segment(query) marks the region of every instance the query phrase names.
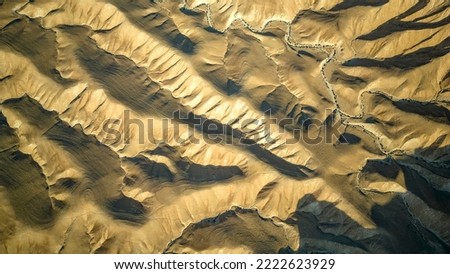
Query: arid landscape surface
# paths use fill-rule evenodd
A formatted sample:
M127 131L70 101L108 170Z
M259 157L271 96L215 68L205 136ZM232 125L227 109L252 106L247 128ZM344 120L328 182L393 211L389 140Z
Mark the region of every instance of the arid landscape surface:
M450 2L446 0L283 0L208 0L158 1L104 0L10 1L2 0L0 9L0 253L450 253Z

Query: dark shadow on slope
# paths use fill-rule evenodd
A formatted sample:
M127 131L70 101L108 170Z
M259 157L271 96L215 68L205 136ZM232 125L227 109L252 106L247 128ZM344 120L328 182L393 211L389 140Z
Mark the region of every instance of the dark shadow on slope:
M441 148L429 148L417 149L413 155L396 157L388 159L368 161L362 172L368 176L373 178L374 182L385 180L396 181L416 197L405 200L406 194L398 194L385 206L375 205L372 210L372 218L379 226L384 228L406 245L412 245L402 252L409 253L439 253L450 252L450 236L448 232L450 228L450 193L442 189L448 188L450 178L450 166L448 161L440 160L422 159L432 151L436 155L449 155L450 149L448 146ZM438 218L433 223L424 223L413 216L413 212L417 212ZM376 192L371 192L371 197L375 198L390 195L386 193ZM434 212L428 211L424 206L437 210ZM378 174L382 177L372 177ZM402 176L398 176L401 171Z
M292 24L298 23L302 18L307 18L314 21L322 23L331 23L335 21L339 16L339 14L323 10L318 11L314 10L301 10L296 16L292 22Z
M348 144L353 145L351 144L356 144L360 143L361 139L361 138L353 134L349 133L344 133L339 136L338 141L341 144Z
M214 217L204 219L199 222L190 224L183 232L181 236L176 239L169 244L164 253L180 253L186 248L195 252L202 252L214 250L221 248L231 248L244 246L256 253L261 254L272 254L277 252L281 248L288 246L284 229L274 223L272 219L266 219L261 217L256 210L251 209L233 208Z
M261 111L265 112L270 111L271 114L280 117L285 117L284 115L287 109L291 104L292 102L296 102L299 100L283 85L281 85L266 96L265 100L262 101L260 108ZM279 116L280 111L283 115ZM300 107L299 103L296 104Z
M150 178L162 179L171 182L173 182L174 176L170 170L165 164L156 162L144 157L145 156L139 156L131 158L126 157L125 160L130 162L136 165Z
M155 115L159 117L173 118L176 110L183 113L187 113L190 111L180 103L179 100L173 97L170 91L162 89L159 84L150 79L145 69L137 66L134 62L127 57L121 55L117 56L97 47L96 43L87 36L88 30L82 27L77 27L61 26L60 28L74 36L74 42L80 44L76 54L82 66L98 84L105 88L107 95L136 112L142 114L146 114Z
M448 3L436 10L431 13L421 17L413 21L402 21L402 19L407 17L417 12L426 7L426 6L431 1L427 0L419 0L416 4L409 9L403 13L389 20L383 24L379 26L374 30L367 34L359 36L357 39L364 40L374 40L382 38L396 32L401 32L414 30L429 29L441 27L447 25L450 21L450 17L446 17L438 22L417 22L417 20L423 19L445 11L450 5Z
M171 18L167 15L163 9L144 15L142 14L149 10L159 8L156 4L150 2L136 1L110 0L110 2L123 12L130 22L152 35L156 36L162 41L166 41L168 44L186 54L195 54L196 44L191 39L180 32ZM191 12L191 16L198 15ZM183 9L185 13L190 11Z
M144 68L137 67L134 62L123 56L115 56L97 47L94 41L87 37L84 30L80 28L65 27L65 30L73 35L77 35L77 39L81 40L76 55L84 69L93 77L96 82L105 87L107 93L116 100L128 106L135 111L142 113L148 113L152 111L153 107L150 102L157 93L161 91L159 85L153 82L148 76Z
M450 184L450 146L440 146L439 139L438 137L438 142L429 147L416 149L413 155L398 157L397 161L403 170L407 187L411 191L419 197L433 208L450 215L450 192L443 189L448 189L448 187L444 187Z
M362 173L377 173L386 178L391 179L395 179L398 175L400 171L400 167L391 159L393 158L386 158L388 159L378 160L379 159L371 160L372 159L367 160L366 164L365 165L362 169Z
M202 14L201 12L196 12L195 10L191 10L184 7L181 7L179 10L183 13L189 16L198 16Z
M376 7L381 6L389 2L389 0L344 0L343 2L339 3L333 7L330 11L339 11L349 9L355 7L365 6Z
M280 172L286 175L299 179L311 177L315 176L315 172L305 166L293 164L287 161L282 158L277 156L268 150L264 149L252 141L249 141L249 146L247 147L249 151L253 153L259 159L268 164Z
M194 163L186 159L181 159L183 160L177 162L177 166L184 171L185 171L189 180L195 182L215 182L225 180L231 178L235 176L243 176L243 171L237 166L224 166L206 165L202 165Z
M366 58L355 58L345 61L342 65L349 67L369 67L392 68L397 68L406 70L411 69L425 65L429 63L435 59L443 56L450 52L450 37L447 38L435 46L422 48L414 52L406 54L402 54L381 60Z
M222 123L189 113L189 114L180 116L183 117L182 122L187 123L191 125L198 130L205 133L204 137L207 142L212 143L222 143L234 145L245 149L256 156L260 160L267 163L280 172L286 175L299 179L307 178L315 175L315 172L305 166L293 164L279 157L269 150L256 143L255 141L247 137L245 133L239 130L233 128L228 124L222 124Z
M394 249L388 235L384 232L379 230L368 230L362 227L344 212L340 210L332 203L316 200L313 195L307 195L298 201L296 212L285 221L289 225L297 226L299 231L300 239L300 249L294 252L297 253L391 253ZM289 250L279 250L283 253L289 253L295 251Z
M397 195L392 201L385 205L376 205L373 207L371 212L372 218L378 227L388 232L391 236L392 243L395 245L394 253L446 253L450 252L450 245L443 242L433 234L430 230L425 227L413 216L411 216L409 211L405 204L404 200ZM444 221L448 222L448 220L435 220L436 222L440 221Z
M0 47L6 46L21 54L33 63L36 68L43 74L60 84L67 84L72 82L70 80L64 79L56 68L57 56L57 50L56 35L52 30L44 29L37 20L26 18L28 19L16 19L10 23L1 30L0 41Z
M0 146L0 153L7 150L12 149L18 146L19 145L19 141L18 137L15 132L14 129L10 128L6 118L3 114L0 108L0 141L1 139Z
M230 79L227 80L226 89L227 95L232 95L237 94L241 92L242 87L232 80Z
M270 118L275 118L279 126L286 130L290 131L302 129L302 130L306 131L313 122L313 116L319 112L314 107L300 104L298 98L293 95L283 84L271 92L266 97L259 106L260 110Z
M229 125L208 119L202 116L198 116L194 114L180 103L179 100L173 97L170 91L160 89L158 85L150 80L143 69L139 68L130 60L122 56L118 57L110 54L96 47L94 42L86 37L81 44L78 56L83 66L92 76L95 80L105 87L107 93L117 100L129 107L134 111L146 114L158 115L164 117L171 118L176 121L187 124L205 134L203 136L207 142L214 143L223 142L244 147L264 161L267 162L284 174L298 178L305 178L309 176L304 172L311 172L308 168L298 165L294 165L278 157L258 144L254 141L246 137L242 131L234 129ZM65 28L73 34L87 31L81 28Z
M191 182L198 183L214 183L228 179L237 176L243 176L244 174L239 166L226 166L204 165L199 164L192 162L188 157L182 157L180 153L174 148L167 145L159 147L150 153L154 154L166 156L173 160L178 169L185 175L185 178Z
M405 165L400 161L399 164L403 172L405 179L406 184L406 188L430 206L430 207L450 215L450 192L442 191L434 188L428 180L418 171L410 167ZM442 169L447 171L447 175L450 168L448 166L447 169ZM447 176L446 180L450 180L450 176Z
M301 248L294 252L307 253L445 253L450 252L450 192L436 189L435 185L448 185L450 178L450 163L448 159L450 152L450 146L438 148L434 147L429 148L417 149L413 155L392 158L369 160L363 168L361 174L376 183L384 180L392 182L396 181L408 190L407 194L375 191L363 191L364 195L375 203L370 212L369 218L377 225L376 229L365 229L358 224L345 213L338 209L332 203L318 201L311 195L306 196L299 201L296 212L285 223L298 226L300 232ZM431 152L436 156L436 160L421 160ZM295 251L283 248L282 253L290 253ZM428 207L437 211L428 211ZM418 217L414 214L423 214ZM366 190L369 185L364 185Z
M433 187L432 182L428 181L432 178L436 180L440 176L442 181L450 180L450 175L447 168L442 166L441 171L447 171L447 177L441 176L445 174L436 173L436 167L430 169L428 162L409 157L398 157L394 158L388 158L380 160L368 160L362 171L363 174L377 174L388 180L395 180L401 171L404 179L402 183L405 188L426 203L429 207L450 215L450 193L445 191L440 190ZM415 166L425 168L420 172L412 168ZM430 177L431 174L435 177Z
M107 201L106 206L110 214L115 218L123 221L127 221L133 224L142 224L146 223L147 219L147 212L143 205L139 202L122 194L118 197Z
M15 216L19 221L27 225L36 226L45 226L51 223L55 217L55 213L48 192L48 187L45 176L43 175L41 167L30 156L23 153L18 150L19 140L15 134L14 130L9 127L3 114L0 111L0 144L8 144L8 148L5 147L0 153L0 186L6 190L8 200L14 210Z
M406 112L418 114L440 123L450 124L450 111L446 108L435 103L429 102L421 102L409 100L400 100L396 101L394 100L392 104L401 110Z
M208 38L214 34L223 35L222 33L210 27L205 27L201 29L201 24L195 23L197 35L192 34L185 35L180 30L171 17L168 11L162 8L157 4L146 1L133 1L111 0L114 5L123 12L130 22L146 32L157 38L161 43L166 44L172 48L179 50L180 54L184 55L188 58L206 54L200 50L201 46L196 45L202 43L208 43ZM205 68L202 66L196 66L192 67L199 73L199 75L213 85L220 91L227 94L234 94L236 90L228 85L226 76L226 71L223 66L217 65L214 70L209 64ZM195 17L195 20L201 21L206 16L206 12L199 12L182 7L178 9L187 17ZM188 38L190 35L194 38ZM198 58L197 61L203 58Z
M52 204L48 194L48 185L40 167L31 157L16 150L0 152L0 185L5 188L10 202L14 210L16 218L27 225L43 225L51 223L54 220L55 214Z
M75 193L76 193L78 188L82 183L73 178L61 178L57 180L57 182L50 187L50 193L55 196L61 195L64 196L71 196ZM57 208L62 208L66 207L66 203L67 202L55 199L54 198L53 203L59 207Z
M182 53L190 57L205 54L198 50L197 43L207 43L208 37L212 34L224 35L222 33L208 26L203 28L205 31L203 34L210 34L204 36L200 32L200 36L193 35L195 42L180 31L175 23L167 11L163 9L157 4L144 1L132 1L112 0L113 5L120 9L128 19L132 23L146 32L158 38L160 42L165 43L172 48L177 49ZM207 66L207 70L203 70L201 65L192 67L199 73L199 75L213 85L220 91L229 95L235 94L238 90L227 82L226 71L223 66L217 65L215 69L212 69L212 66ZM182 7L178 9L186 16L195 17L200 21L206 16L206 12L199 12ZM199 27L196 31L200 31L200 24L195 24Z
M340 84L348 86L353 86L362 89L367 86L367 81L361 78L346 74L346 73L340 70L334 70L329 81L329 82L333 84Z
M450 70L448 70L446 74L439 82L440 91L438 92L441 93L450 92Z
M21 113L27 119L27 123L34 125L39 130L43 130L43 136L55 143L63 150L70 155L71 160L75 162L82 170L84 174L84 183L77 186L77 193L73 195L82 195L85 190L93 194L94 202L118 219L122 218L126 221L131 221L135 220L130 216L134 211L134 207L141 207L140 203L136 201L131 202L129 198L122 198L123 194L120 191L120 181L118 181L124 174L120 162L120 158L108 147L98 141L95 137L85 134L80 127L73 128L69 125L60 119L56 113L45 110L37 101L28 97L8 100L3 104ZM127 215L121 215L121 211L127 212L121 205L130 205L131 214ZM143 216L139 215L135 217L137 222L142 224ZM116 214L115 208L120 212ZM40 178L37 175L33 177ZM69 185L73 183L68 182Z
M404 253L445 253L450 251L450 246L443 242L427 229L420 224L410 213L401 196L394 196L390 202L384 205L375 205L372 209L369 216L377 227L373 229L364 228L330 202L318 201L311 195L307 195L299 201L296 212L285 223L298 226L300 237L300 249L296 251L285 249L280 250L281 253Z

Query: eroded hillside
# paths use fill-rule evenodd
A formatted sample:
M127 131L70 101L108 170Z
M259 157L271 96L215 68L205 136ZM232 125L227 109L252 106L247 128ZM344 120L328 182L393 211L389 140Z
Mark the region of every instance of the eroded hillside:
M215 0L157 1L105 0L5 1L0 5L0 253L235 253L319 252L332 253L448 253L450 249L450 4L447 0L364 1L342 0L325 1L299 0L274 1Z

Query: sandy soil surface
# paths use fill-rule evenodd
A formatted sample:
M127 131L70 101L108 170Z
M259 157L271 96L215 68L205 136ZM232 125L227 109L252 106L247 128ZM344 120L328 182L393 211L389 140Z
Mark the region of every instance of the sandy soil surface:
M370 253L449 253L450 248L450 4L448 0L427 1L423 0L334 0L330 1L304 0L188 0L184 1L78 0L0 0L0 253Z

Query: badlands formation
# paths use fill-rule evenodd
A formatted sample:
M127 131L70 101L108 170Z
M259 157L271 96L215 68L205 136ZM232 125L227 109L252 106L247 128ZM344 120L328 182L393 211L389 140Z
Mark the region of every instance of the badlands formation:
M78 0L0 0L0 253L446 253L450 252L450 4L448 0L253 0L188 0L184 1Z

